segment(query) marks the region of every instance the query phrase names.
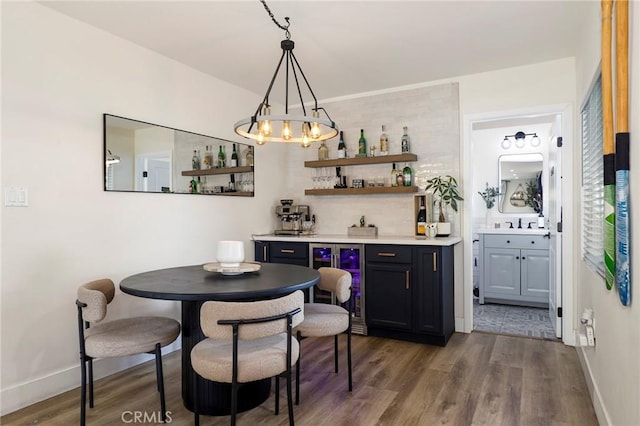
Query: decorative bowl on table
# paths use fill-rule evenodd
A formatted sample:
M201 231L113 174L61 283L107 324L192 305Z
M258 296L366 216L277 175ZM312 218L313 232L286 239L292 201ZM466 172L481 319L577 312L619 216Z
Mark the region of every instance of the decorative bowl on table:
M239 275L245 273L255 272L259 271L261 266L259 263L243 262L239 263L239 265L235 267L224 266L218 262L211 262L203 265L203 269L210 272L215 272L219 273L223 275Z

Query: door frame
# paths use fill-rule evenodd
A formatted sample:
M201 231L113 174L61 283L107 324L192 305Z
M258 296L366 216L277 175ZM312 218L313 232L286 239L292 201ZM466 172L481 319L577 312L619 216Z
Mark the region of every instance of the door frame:
M463 189L468 198L473 196L473 178L472 139L474 123L494 120L509 119L539 115L550 115L557 114L561 116L562 124L561 134L563 138L562 169L562 195L563 217L568 218L575 217L574 196L573 190L575 178L572 158L580 151L574 146L578 143L574 136L573 117L571 104L557 104L494 112L467 114L463 116L463 136L461 142L463 181ZM563 254L562 273L562 286L561 290L563 305L562 338L563 344L575 346L575 320L574 320L576 285L573 279L576 266L575 258L576 248L575 227L578 221L565 221L563 228L563 236L561 245ZM463 202L462 231L463 241L467 242L463 247L463 331L469 333L473 331L473 265L472 202Z

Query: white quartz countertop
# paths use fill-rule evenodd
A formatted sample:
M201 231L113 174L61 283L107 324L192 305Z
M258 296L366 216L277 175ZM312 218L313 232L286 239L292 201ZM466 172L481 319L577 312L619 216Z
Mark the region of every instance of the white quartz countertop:
M441 237L421 239L411 236L381 235L374 237L352 237L342 234L322 234L294 236L267 234L254 234L251 238L256 241L288 241L318 243L335 243L358 244L385 244L408 245L443 246L450 246L459 243L462 239L459 237Z
M531 229L524 228L520 229L516 228L482 228L477 230L477 234L494 234L517 235L544 235L550 232L548 229L541 229L537 228Z

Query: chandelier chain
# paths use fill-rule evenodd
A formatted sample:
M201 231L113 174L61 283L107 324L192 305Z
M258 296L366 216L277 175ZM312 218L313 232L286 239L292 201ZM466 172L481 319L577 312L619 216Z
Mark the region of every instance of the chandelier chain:
M281 29L285 31L286 37L288 39L290 39L289 25L290 27L289 17L284 18L287 23L286 26L283 25L278 22L274 16L272 12L266 3L265 0L260 0L260 1L263 5L265 9L268 13L273 22Z

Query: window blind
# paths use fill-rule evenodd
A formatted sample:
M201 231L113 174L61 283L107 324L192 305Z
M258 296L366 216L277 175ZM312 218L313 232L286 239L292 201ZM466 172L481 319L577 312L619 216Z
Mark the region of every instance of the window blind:
M598 272L604 276L603 231L604 211L603 146L603 126L601 76L598 77L588 95L585 103L581 111L582 137L582 204L583 208L582 219L582 252L583 260Z

